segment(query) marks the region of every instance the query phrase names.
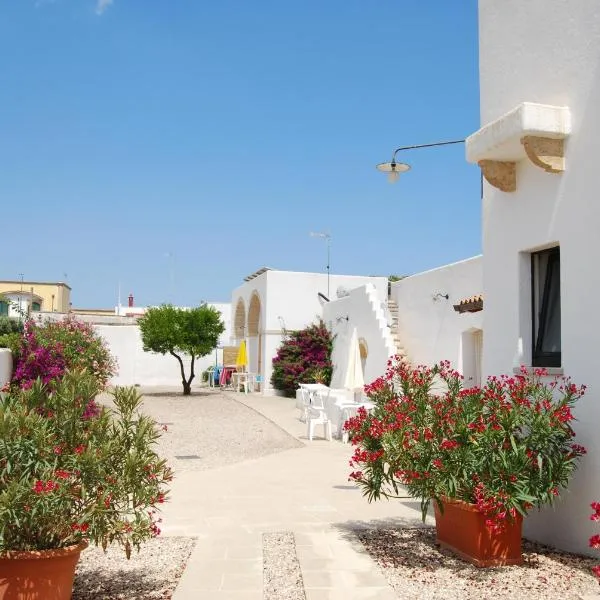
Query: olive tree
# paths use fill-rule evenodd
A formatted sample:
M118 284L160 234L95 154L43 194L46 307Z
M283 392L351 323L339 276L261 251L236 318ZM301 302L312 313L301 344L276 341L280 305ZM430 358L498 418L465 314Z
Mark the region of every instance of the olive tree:
M210 354L217 346L220 334L225 330L220 313L216 309L205 304L191 309L183 309L175 307L169 304L165 304L148 310L138 321L142 337L144 350L162 354L171 354L179 363L183 388L183 395L189 395L191 391L191 384L195 376L194 367L195 359ZM182 358L183 354L191 356L190 373L187 377Z

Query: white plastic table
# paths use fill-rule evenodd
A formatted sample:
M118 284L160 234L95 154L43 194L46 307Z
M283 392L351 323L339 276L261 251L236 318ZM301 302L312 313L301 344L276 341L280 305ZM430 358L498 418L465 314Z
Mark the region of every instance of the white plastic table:
M253 392L258 381L257 382L258 375L254 373L242 372L234 372L232 375L232 385L234 389L238 392L240 392L242 384L244 387L244 391L247 395L250 387Z
M340 409L340 418L337 430L337 436L342 439L343 443L347 443L349 439L348 431L343 431L343 424L350 418L356 416L360 407L364 408L368 411L372 410L375 406L375 404L370 402L363 402L359 403L339 401L334 404Z

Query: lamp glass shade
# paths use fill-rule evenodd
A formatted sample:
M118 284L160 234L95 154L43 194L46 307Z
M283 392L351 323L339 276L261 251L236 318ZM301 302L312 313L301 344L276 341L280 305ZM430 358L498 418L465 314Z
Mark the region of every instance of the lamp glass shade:
M400 174L409 171L411 167L407 164L403 163L389 162L384 163L379 163L376 167L380 172L387 173L395 173Z

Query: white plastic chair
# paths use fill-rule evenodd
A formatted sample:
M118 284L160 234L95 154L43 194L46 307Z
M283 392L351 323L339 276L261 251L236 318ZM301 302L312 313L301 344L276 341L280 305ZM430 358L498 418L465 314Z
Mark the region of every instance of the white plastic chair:
M324 437L330 441L332 441L332 429L331 422L327 414L325 407L325 402L329 396L329 390L318 390L313 394L312 401L308 406L307 418L307 438L312 442L315 426L319 425L323 425L324 429Z
M214 366L210 366L207 370L208 384L209 387L214 387L214 374L215 368Z
M309 390L303 387L300 387L301 403L299 407L301 412L300 418L301 422L307 422L308 413L311 402L311 394Z

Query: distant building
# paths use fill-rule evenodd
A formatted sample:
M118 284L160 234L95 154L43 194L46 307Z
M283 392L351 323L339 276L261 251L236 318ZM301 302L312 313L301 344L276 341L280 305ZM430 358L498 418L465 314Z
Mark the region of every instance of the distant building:
M58 282L16 281L4 280L0 282L0 315L17 317L22 315L40 311L65 313L69 311L71 288L66 283Z

